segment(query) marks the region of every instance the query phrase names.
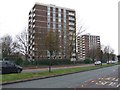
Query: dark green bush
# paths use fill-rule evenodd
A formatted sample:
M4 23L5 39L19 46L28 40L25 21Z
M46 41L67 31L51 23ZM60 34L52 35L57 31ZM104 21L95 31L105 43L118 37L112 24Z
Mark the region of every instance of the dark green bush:
M29 61L25 60L21 61L22 60L16 60L15 63L19 65L25 66L29 66L42 65L49 65L51 61L51 65L61 65L68 64L72 64L74 63L69 60L64 59L60 59L56 60L54 59L50 61L50 59L46 59L48 60L43 60Z
M14 64L15 63L18 65L22 65L23 63L23 62L22 58L16 58L18 59L14 60Z
M63 59L65 60L61 59L57 60L54 59L50 61L50 59L46 60L38 60L36 63L39 65L49 65L51 61L51 65L58 65L67 64L71 64L73 63L69 60Z
M87 57L84 61L85 64L89 64L92 63L92 60L88 58Z

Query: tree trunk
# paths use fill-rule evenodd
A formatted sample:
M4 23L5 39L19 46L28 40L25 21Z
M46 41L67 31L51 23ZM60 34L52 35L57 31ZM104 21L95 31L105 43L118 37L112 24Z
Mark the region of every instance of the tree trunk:
M51 63L52 57L52 52L50 50L50 56L49 67L49 72L51 72L51 65L52 67Z
M102 65L102 59L101 61L101 67Z
M109 52L108 54L108 65L109 63Z

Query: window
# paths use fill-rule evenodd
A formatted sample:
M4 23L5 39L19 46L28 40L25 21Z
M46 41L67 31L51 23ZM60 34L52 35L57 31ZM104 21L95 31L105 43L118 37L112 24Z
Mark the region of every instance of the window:
M55 7L53 7L53 17L55 17L56 13L55 11Z
M49 8L48 6L47 11L48 16L50 16L50 6Z
M61 35L58 36L61 38Z
M69 17L69 20L76 20L72 17Z
M48 12L47 15L50 16L50 12Z
M48 30L49 32L50 24L50 7L46 8L48 9L47 16L48 14L47 21Z
M70 22L69 21L69 25L74 25L74 23Z
M63 37L66 38L66 36Z
M50 23L48 21L48 28L50 28Z
M33 25L33 29L35 26L36 25Z
M54 30L56 27L54 22L53 27Z
M66 24L64 24L64 28L66 28Z
M61 18L60 19L59 17L58 22L61 22Z
M72 37L68 38L71 40L72 40Z
M53 18L53 22L55 22L56 21L54 16Z
M69 12L69 16L70 15L74 16L75 14L76 13Z
M60 14L59 12L58 17L61 17L61 13Z
M69 27L69 30L74 30L74 28L73 27Z
M72 32L69 32L70 35L72 35Z
M53 15L54 18L56 16L54 12Z
M64 9L64 15L66 15L66 9Z
M66 18L64 18L64 23L66 23Z
M58 12L61 13L61 9L59 8Z
M58 27L61 28L61 24L59 24Z
M49 25L50 25L49 21L48 24Z
M61 32L60 28L58 31L59 32Z

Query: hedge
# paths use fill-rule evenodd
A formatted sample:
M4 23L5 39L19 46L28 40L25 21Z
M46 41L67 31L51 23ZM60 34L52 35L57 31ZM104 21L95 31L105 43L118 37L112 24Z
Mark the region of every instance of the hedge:
M14 61L12 61L18 65L24 66L33 65L49 65L50 63L50 59L45 60L41 60L31 61L23 60L19 58L20 59L18 59ZM61 65L68 64L72 64L74 63L67 59L60 59L56 60L54 59L52 60L51 61L51 65Z

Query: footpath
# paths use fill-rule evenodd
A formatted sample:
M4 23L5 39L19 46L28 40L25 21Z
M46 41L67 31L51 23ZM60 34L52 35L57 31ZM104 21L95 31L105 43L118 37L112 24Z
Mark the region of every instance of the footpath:
M72 68L81 67L94 66L94 64L73 64L71 65L57 65L51 66L53 70L54 69L61 69L64 68L62 69L68 68ZM30 70L48 70L48 67L50 66L31 66L27 67L23 67L24 72L25 71Z

